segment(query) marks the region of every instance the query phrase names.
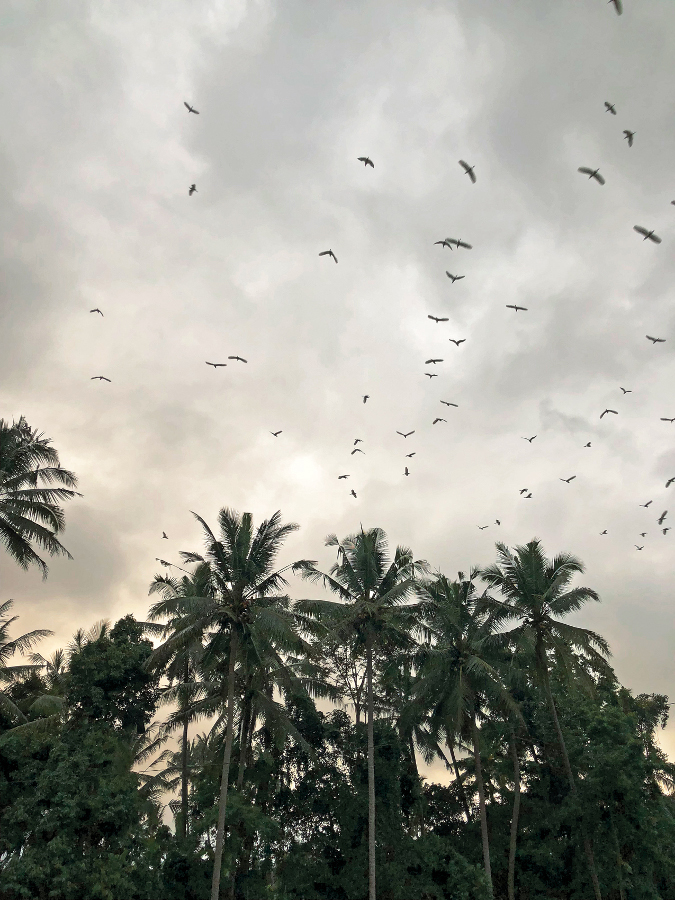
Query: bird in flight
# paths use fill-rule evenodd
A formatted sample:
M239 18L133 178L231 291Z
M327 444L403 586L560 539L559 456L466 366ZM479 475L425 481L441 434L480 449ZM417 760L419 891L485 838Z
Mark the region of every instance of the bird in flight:
M100 309L99 308L95 308L90 310L90 313L97 313L101 315L102 316L104 315Z
M525 489L521 489L519 492L521 495L527 492L528 490L526 487Z
M646 334L646 338L651 341L654 344L667 341L666 340L666 339L657 338L647 335Z
M465 278L465 276L463 275L457 276L452 274L447 271L446 272L447 277L451 279L452 283L456 282L458 280Z
M448 241L449 240L444 239L433 243L435 244L433 245L440 245L446 247L447 247L452 250L453 250L452 244Z
M425 372L424 374L431 378L436 377L438 377L439 376L435 373L427 373Z
M659 525L662 525L667 515L667 510L661 514L661 515L657 521Z
M416 456L416 452L412 452L408 454L406 454L405 458L412 458L415 454Z
M646 508L650 506L653 501L651 500L643 504L642 504L639 506Z
M229 360L234 360L239 361L247 364L247 360L237 355L233 355L228 357Z
M348 474L344 475L342 475L338 476L338 480L341 480L349 478L351 476Z
M104 376L94 376L89 380L100 380L105 381L111 383L111 379L108 378Z
M189 188L189 196L192 196L193 193L197 192L196 186L197 185L193 183Z
M473 246L470 244L461 240L461 239L446 238L445 241L449 244L454 244L458 248L473 249Z
M576 476L572 476L566 479L558 479L568 484L573 480L577 477Z
M450 320L448 318L438 317L432 315L428 315L428 319L432 320L437 324L441 322L446 322Z
M162 535L162 539L168 539L168 537L164 531L163 531Z
M618 15L621 15L623 10L622 7L622 0L608 0L608 4L609 3L613 4Z
M642 532L644 533L640 533L640 536L644 538L647 534L648 533Z
M501 524L500 520L496 519L495 522L499 527Z
M353 455L358 452L363 454L364 456L365 454L365 452L359 448L357 447L351 451L350 455Z
M644 549L644 544L643 546L633 545L635 546L638 551L639 549L639 551Z
M199 111L198 111L186 102L184 100L184 105L187 109L189 113L199 114Z
M206 364L213 367L216 369L219 367L225 367L228 365L225 363L215 363L207 361L206 360Z
M460 159L458 162L465 172L469 177L471 179L472 183L476 183L476 177L474 172L475 166L471 166L465 161Z
M356 492L352 489L351 491L351 495L355 498L357 498Z
M620 386L620 388L622 391L624 395L628 393L630 393L633 391L630 389L626 389Z
M671 529L670 527L666 527L662 529L662 530L663 535L667 535L665 534Z
M530 443L538 436L536 435L533 436L528 438L529 437L524 437L522 438Z
M330 256L334 261L337 265L338 261L337 258L331 248L330 250L320 252L318 256Z
M665 422L675 423L675 418L673 418L661 417L661 421L667 421Z
M404 474L405 476L409 476L409 473L410 475L407 465L404 469Z
M659 244L662 242L660 237L656 235L653 229L649 230L641 226L636 225L632 228L638 233L643 235L643 241L648 239L655 243Z
M363 395L363 402L365 405L367 401L370 397L370 395Z
M588 442L585 446L584 444L584 448L590 448L591 446L591 442Z
M363 441L363 439L355 439L354 441L354 445L355 447L358 443L362 443Z
M633 146L633 140L635 132L626 129L623 131L624 137L628 142L628 146L631 147Z
M601 535L607 535L607 530L605 529L606 530L602 530L604 531L599 534Z
M606 409L601 413L600 418L609 413L618 414L618 412L612 409Z
M668 479L665 486L667 488L673 483L675 482L675 477Z
M479 530L484 530L490 526L477 526Z
M599 184L604 185L605 181L604 177L600 175L598 168L594 170L587 167L578 167L578 172L588 175L590 180L591 177L596 180Z
M439 422L446 422L448 421L443 418L437 417L433 420L432 424L434 425L438 423Z
M367 157L359 157L358 160L364 163L364 167L366 167L369 165L374 168L374 164L370 158L366 156Z
M434 359L429 359L425 361L425 364L435 364L443 362L443 359L437 358L432 358Z
M278 437L282 432L282 430L279 430L275 432L270 432L273 436Z
M532 497L532 493L530 492L526 494L523 499L531 499Z
M507 303L506 308L510 308L517 312L517 311L521 310L522 311L528 311L528 308L517 306L519 305L512 304L514 305L508 304Z
M449 407L453 407L458 408L458 404L446 401L441 400L440 402L444 405L448 406Z
M415 433L415 432L413 429L412 431L405 433L398 431L396 433L406 438L411 435Z
M449 341L453 343L458 347L467 340L465 339L449 339Z
M617 115L616 110L614 104L610 104L609 102L605 101L604 104L607 112L609 112L613 115Z

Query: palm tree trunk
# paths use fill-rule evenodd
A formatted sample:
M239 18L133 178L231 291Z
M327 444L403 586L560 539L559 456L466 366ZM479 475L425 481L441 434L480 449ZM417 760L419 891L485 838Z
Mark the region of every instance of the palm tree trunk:
M471 818L471 814L462 778L459 769L457 760L454 752L454 748L452 744L448 743L449 748L458 786L461 801L463 805L467 823L469 823Z
M220 884L228 790L229 780L229 772L233 739L235 673L235 668L238 651L238 632L233 628L231 632L230 645L230 653L228 673L227 716L226 738L221 777L217 828L211 894L211 900L219 900Z
M475 717L474 715L471 722L475 767L477 787L479 795L479 803L484 865L490 898L493 896L488 832L484 788L479 747L479 737Z
M188 829L188 730L189 724L186 716L183 727L181 754L181 811L182 815L180 832L182 840L186 840Z
M520 798L520 768L514 732L512 729L510 736L509 745L514 768L514 796L510 838L508 872L508 881L507 885L508 893L508 900L515 900L515 866L517 839Z
M367 639L367 730L368 752L368 796L369 804L368 813L369 893L369 900L376 900L376 869L375 846L375 791L373 703L372 666L372 638L370 634Z
M554 723L563 760L565 771L569 782L570 792L575 800L579 799L576 783L572 770L564 738L560 724L551 688L547 664L542 665L544 677L544 682L547 698ZM602 900L602 896L595 864L592 843L587 833L583 818L580 823L583 843L596 900Z

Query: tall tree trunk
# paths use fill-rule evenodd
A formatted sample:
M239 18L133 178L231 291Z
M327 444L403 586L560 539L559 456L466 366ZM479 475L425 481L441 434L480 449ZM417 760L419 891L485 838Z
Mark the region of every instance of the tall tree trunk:
M372 673L372 638L370 634L367 639L367 730L368 752L368 795L369 805L368 812L369 890L369 900L376 900L375 815L375 788L374 755L373 696Z
M230 765L233 739L234 705L235 675L235 668L239 642L239 634L234 627L231 632L228 677L226 738L221 777L218 816L211 894L211 900L219 900L220 884L228 790Z
M475 717L474 715L471 722L475 767L477 787L479 795L479 805L484 865L490 898L493 896L489 844L489 838L488 834L484 787L479 746L479 736Z
M509 746L514 769L514 794L512 820L511 824L508 869L508 881L507 885L508 893L508 900L515 900L515 866L517 839L519 811L520 803L520 768L515 737L515 732L512 730L510 735Z
M565 771L569 782L570 792L575 800L578 800L578 793L567 750L550 684L548 665L544 662L542 666L546 693L549 706L554 723L563 760ZM602 896L595 864L592 844L582 817L580 822L583 844L596 900L602 900Z
M183 727L181 754L181 820L180 835L183 841L186 839L188 830L188 728L189 724L186 716Z
M471 813L462 778L460 772L452 743L448 743L448 744L458 786L458 789L465 814L467 823L469 823L471 818Z

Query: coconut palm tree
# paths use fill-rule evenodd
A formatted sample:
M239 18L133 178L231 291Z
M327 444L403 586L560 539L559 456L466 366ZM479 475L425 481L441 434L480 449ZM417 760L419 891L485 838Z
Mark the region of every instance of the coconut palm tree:
M51 441L30 427L22 416L18 421L9 423L0 418L0 541L18 564L26 570L31 564L37 565L46 579L48 566L33 548L35 544L52 556L59 555L71 556L56 537L65 528L65 518L61 503L76 496L77 479L73 473L60 467L58 453L51 445Z
M41 664L22 664L10 666L7 662L17 653L24 653L32 649L38 641L45 637L52 635L52 631L45 629L37 629L10 640L9 633L10 628L19 616L7 617L13 605L13 600L8 600L0 604L0 684L8 684L41 668ZM12 720L17 720L22 723L26 722L27 718L6 692L0 688L0 710Z
M598 593L587 587L570 587L574 577L584 571L582 562L570 554L564 553L548 560L538 539L533 539L527 545L516 547L512 553L505 544L497 544L498 562L480 571L480 576L490 587L500 589L503 599L488 598L486 608L501 623L518 620L519 624L505 635L516 651L534 655L536 675L545 692L571 794L576 800L578 792L551 687L550 668L553 661L560 672L566 673L570 682L576 677L588 684L588 670L611 674L607 659L610 653L607 642L598 633L562 622L563 618L576 611L589 601L599 601ZM602 900L591 840L582 820L581 825L583 843L596 900Z
M341 541L334 535L327 536L325 544L337 548L337 560L327 575L311 564L303 567L302 576L313 582L320 582L339 598L339 602L319 600L304 600L298 604L298 611L307 618L307 627L311 629L313 623L321 623L330 639L337 637L347 642L353 641L356 648L366 652L366 681L369 811L368 822L369 872L369 900L376 899L374 742L373 659L375 652L411 650L414 644L412 635L418 627L417 606L405 603L414 590L416 576L427 571L427 562L414 560L410 549L398 546L390 562L386 535L382 529L372 528L349 536Z

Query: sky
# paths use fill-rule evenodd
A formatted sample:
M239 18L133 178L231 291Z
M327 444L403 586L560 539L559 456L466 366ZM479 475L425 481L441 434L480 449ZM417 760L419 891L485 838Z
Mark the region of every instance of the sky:
M618 678L635 692L675 693L672 587L674 530L663 535L656 519L675 502L675 424L660 419L675 416L675 311L673 306L675 5L667 0L625 0L622 17L603 0L552 3L493 0L188 0L5 1L0 16L0 76L4 101L0 175L0 418L25 418L54 441L63 465L77 473L83 497L68 504L64 543L74 558L53 560L47 582L0 554L0 599L13 598L21 629L52 628L42 652L64 645L76 629L131 612L144 619L157 557L179 563L179 551L202 548L194 511L212 523L223 506L300 523L279 558L334 561L323 537L376 526L447 574L494 562L496 541L513 546L539 536L548 554L569 550L587 566L580 582L597 590L603 600L574 616L609 639ZM675 759L675 727L667 727L661 744ZM633 225L655 229L663 243L643 241ZM604 186L578 173L580 166L600 168ZM469 242L472 250L435 245L448 236ZM293 582L293 596L314 596L318 588ZM457 162L475 165L475 185ZM630 148L622 129L636 132Z

